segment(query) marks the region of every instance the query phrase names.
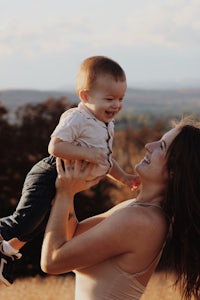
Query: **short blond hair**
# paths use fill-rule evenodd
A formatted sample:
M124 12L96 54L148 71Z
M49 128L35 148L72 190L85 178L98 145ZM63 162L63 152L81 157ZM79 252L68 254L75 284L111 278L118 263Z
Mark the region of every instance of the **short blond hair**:
M101 75L111 75L116 81L121 80L119 81L124 81L126 80L126 76L124 71L118 63L107 57L103 56L93 56L88 58L83 61L80 67L77 75L76 88L77 93L78 95L81 90L90 90L93 88L97 78Z

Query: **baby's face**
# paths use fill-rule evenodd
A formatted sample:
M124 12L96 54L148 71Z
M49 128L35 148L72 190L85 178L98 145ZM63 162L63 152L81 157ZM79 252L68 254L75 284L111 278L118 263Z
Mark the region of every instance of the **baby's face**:
M96 80L94 88L91 91L87 92L87 100L85 104L88 108L95 116L98 119L103 122L107 123L111 121L122 108L123 99L126 91L127 85L125 80L120 80L116 81L115 78L110 75L102 75Z

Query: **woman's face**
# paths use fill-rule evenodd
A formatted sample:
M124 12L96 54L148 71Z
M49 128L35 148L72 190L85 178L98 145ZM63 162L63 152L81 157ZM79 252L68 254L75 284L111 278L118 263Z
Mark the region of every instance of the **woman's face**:
M163 137L158 141L146 144L145 148L147 151L145 157L135 166L135 170L141 178L142 182L146 181L158 183L165 183L168 177L166 167L166 154L169 147L171 143L174 139L178 133L178 129L174 128L163 135Z

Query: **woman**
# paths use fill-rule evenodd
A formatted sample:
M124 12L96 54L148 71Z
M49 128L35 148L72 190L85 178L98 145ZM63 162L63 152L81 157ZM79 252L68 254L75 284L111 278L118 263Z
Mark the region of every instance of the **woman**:
M62 168L61 161L57 162L58 171L57 188L57 194L47 226L42 247L41 266L44 272L55 274L65 273L74 270L76 274L76 289L75 300L118 299L128 300L133 299L140 299L150 278L156 267L165 248L173 254L168 262L170 269L177 272L177 283L181 284L182 292L186 299L190 299L192 295L199 297L200 277L200 253L199 249L200 241L199 223L200 217L200 157L199 153L200 139L200 124L193 124L188 121L184 120L164 135L161 140L146 145L146 154L143 160L136 165L135 169L141 181L141 189L136 199L124 201L107 212L85 220L79 223L74 212L74 195L78 192L90 187L98 182L100 178L88 182L87 177L92 168L91 164L85 170L79 160L74 165L69 162L65 161L65 172Z

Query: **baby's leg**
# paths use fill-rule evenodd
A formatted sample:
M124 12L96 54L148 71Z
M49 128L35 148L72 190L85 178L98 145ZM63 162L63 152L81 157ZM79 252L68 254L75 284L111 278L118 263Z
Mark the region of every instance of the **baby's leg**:
M17 259L21 257L18 251L28 241L32 239L43 229L44 229L47 222L50 211L52 199L55 197L55 181L57 176L55 159L51 157L44 159L35 165L28 174L25 180L21 198L15 211L13 214L7 217L0 219L0 231L1 237L5 240L0 242L0 280L9 285L13 283L13 278L11 275L13 262Z
M0 219L0 233L4 240L9 240L15 237L21 241L26 242L30 240L35 236L44 228L50 212L52 199L54 198L55 194L55 181L57 176L55 160L50 157L45 159L44 159L36 164L27 175L24 184L21 197L17 207L14 213L7 217Z

